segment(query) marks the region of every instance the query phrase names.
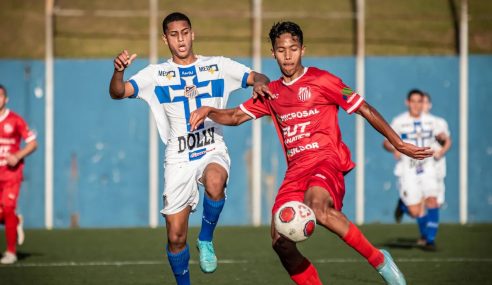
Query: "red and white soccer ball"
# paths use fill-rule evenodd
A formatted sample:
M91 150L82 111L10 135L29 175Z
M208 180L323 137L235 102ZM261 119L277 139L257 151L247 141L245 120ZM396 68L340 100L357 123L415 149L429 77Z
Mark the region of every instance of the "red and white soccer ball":
M300 242L309 238L314 232L316 225L316 219L313 210L303 203L295 201L284 203L275 214L274 223L275 221L275 228L278 233L294 242Z

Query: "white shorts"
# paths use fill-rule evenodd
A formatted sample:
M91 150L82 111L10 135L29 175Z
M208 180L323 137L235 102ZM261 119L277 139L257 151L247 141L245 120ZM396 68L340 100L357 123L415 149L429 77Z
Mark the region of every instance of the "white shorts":
M435 197L439 199L440 195L444 200L444 192L440 186L439 181L435 176L421 175L406 175L399 177L399 187L400 197L404 204L408 206L418 204L422 202L426 198L431 197Z
M445 187L444 178L438 178L438 192L437 201L440 206L445 202Z
M165 165L164 176L163 208L160 212L164 216L178 213L188 206L194 211L199 201L199 184L201 184L200 180L207 165L211 163L216 163L222 166L227 172L229 175L230 163L230 159L227 151L214 151L207 154L199 160Z

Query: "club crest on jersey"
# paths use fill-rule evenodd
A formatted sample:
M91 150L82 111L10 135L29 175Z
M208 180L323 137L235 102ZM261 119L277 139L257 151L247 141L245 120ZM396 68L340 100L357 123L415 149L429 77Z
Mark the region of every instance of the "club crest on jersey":
M195 85L186 85L184 89L184 96L188 98L194 98L199 95L198 89L197 89Z
M311 94L310 87L300 87L298 93L298 100L302 102L304 102L310 99L311 98Z
M12 133L13 131L14 130L12 125L8 123L4 125L4 132L7 133Z

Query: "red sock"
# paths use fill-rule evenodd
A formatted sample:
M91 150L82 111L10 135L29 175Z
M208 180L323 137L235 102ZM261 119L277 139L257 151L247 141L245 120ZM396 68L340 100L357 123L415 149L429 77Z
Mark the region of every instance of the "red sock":
M6 234L7 250L8 251L12 253L16 253L17 233L18 218L13 208L4 208L5 230Z
M298 285L322 285L321 280L320 281L316 268L308 261L310 260L305 259L304 262L298 267L302 267L306 268L306 269L299 273L290 276L293 281Z
M349 229L347 233L343 239L347 244L353 248L360 254L375 268L376 268L384 262L384 255L368 241L356 226L352 223L350 223Z

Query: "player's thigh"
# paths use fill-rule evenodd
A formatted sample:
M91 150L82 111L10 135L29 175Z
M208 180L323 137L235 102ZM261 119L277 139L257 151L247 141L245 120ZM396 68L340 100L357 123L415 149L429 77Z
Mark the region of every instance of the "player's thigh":
M0 205L4 208L16 208L19 194L21 185L21 181L15 180L11 181L5 181L0 184L1 189L0 192L1 193L0 200Z
M208 154L201 163L199 173L198 181L204 185L206 191L212 198L218 195L223 197L224 190L226 186L229 175L230 165L230 158L226 152L219 151Z
M204 168L203 174L201 178L201 182L204 186L208 194L219 194L216 192L222 192L226 185L226 182L228 177L228 173L225 168L221 165L215 162L211 162Z
M319 186L311 186L305 193L304 199L304 203L314 210L317 211L325 211L329 208L333 208L334 202L328 190L323 187Z
M176 214L176 213L180 212L187 207L191 207L191 210L194 211L199 201L198 184L196 180L198 167L195 163L181 163L179 164L165 165L165 171L163 199L163 208L161 212L164 216Z
M317 186L312 186L306 191L304 203L313 209L316 217L317 223L321 225L331 231L342 237L346 235L350 224L350 222L344 214L340 211L334 207L334 202L329 191L323 187Z

